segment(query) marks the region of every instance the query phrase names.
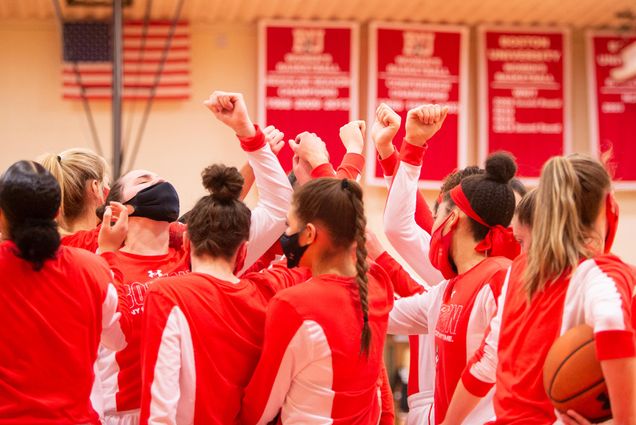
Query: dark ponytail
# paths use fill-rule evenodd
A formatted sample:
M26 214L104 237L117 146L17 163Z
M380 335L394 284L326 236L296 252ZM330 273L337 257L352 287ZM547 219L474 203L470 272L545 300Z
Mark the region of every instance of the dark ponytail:
M41 270L46 260L54 258L60 245L60 238L55 219L60 207L61 197L59 184L53 176L39 163L28 161L19 161L12 165L0 179L0 208L6 217L8 225L8 238L16 244L17 250L17 256L31 263L35 271Z
M366 218L364 212L363 193L359 184L351 180L339 180L331 178L324 178L311 181L301 187L294 195L294 206L299 219L305 223L318 221L327 229L335 248L346 249L356 244L356 272L357 294L362 312L362 327L360 353L368 355L372 337L369 323L368 310L368 271L366 243Z
M356 216L356 224L355 228L356 232L355 240L356 246L356 268L357 274L356 279L363 317L363 325L361 337L361 344L360 353L368 356L371 339L371 332L368 320L368 279L367 274L368 268L366 242L366 225L367 225L362 198L362 191L358 185L355 189L347 183L347 191L351 193L352 201ZM346 179L342 182L348 182Z

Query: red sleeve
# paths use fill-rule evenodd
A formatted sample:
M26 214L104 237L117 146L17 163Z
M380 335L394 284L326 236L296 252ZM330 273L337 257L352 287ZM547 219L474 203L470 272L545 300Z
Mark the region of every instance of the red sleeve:
M380 379L381 391L381 401L382 405L381 414L379 425L395 425L395 414L394 407L393 394L390 385L387 371L385 366L383 363L382 367Z
M376 263L383 268L385 272L389 275L390 279L393 284L395 293L396 293L401 297L407 297L424 292L427 290L412 278L397 261L386 252L385 252L376 259Z
M258 125L254 125L256 133L253 137L238 137L241 145L242 149L247 152L253 152L258 150L264 147L266 143L265 137L263 133Z
M154 377L154 372L163 333L165 327L173 305L160 294L151 287L148 291L144 303L144 308L141 343L142 376L141 393L141 403L140 424L146 424L148 420L151 401L151 388Z
M131 312L129 298L125 289L124 282L124 275L120 268L116 253L111 252L100 253L100 257L105 260L111 272L113 279L113 284L117 292L118 297L117 310L120 315L119 321L122 332L128 339L133 330L133 319Z
M419 190L416 193L416 200L415 221L419 227L431 234L434 221L432 213L426 201ZM422 165L424 156L427 150L426 145L423 147L418 147L403 141L400 154L401 160L413 165ZM393 154L385 159L380 161L384 175L393 177L397 171L398 163L398 155L395 149Z
M327 178L332 177L341 179L345 178L355 180L359 177L365 164L364 158L362 155L353 153L346 153L339 167L337 172L335 171L330 163L325 163L318 166L312 170L311 175L312 179L323 178Z
M283 260L274 264L269 268L256 272L243 275L242 279L249 280L255 283L257 287L266 299L272 298L277 292L308 280L311 276L311 271L303 267L298 267L290 269L283 263L287 260Z
M341 163L337 170L337 177L341 179L345 178L353 180L357 180L365 166L365 161L364 157L360 154L354 153L346 153L343 158Z
M330 163L324 163L315 168L311 171L311 175L312 179L325 178L336 178L336 173L333 167Z
M95 253L98 248L98 238L101 224L94 229L90 230L81 230L69 235L62 237L61 241L61 245L79 248Z
M183 235L187 229L186 225L180 222L171 222L169 228L169 247L179 250L183 247Z
M378 156L378 160L383 171L383 175L392 177L395 175L399 161L399 157L398 153L395 148L393 152L388 158L382 159Z
M586 317L591 317L591 325L594 329L597 357L599 361L623 358L636 357L636 333L633 326L633 317L634 289L636 280L632 268L613 255L604 255L594 259L595 265L603 274L595 274L593 280L586 291L586 298L590 300L586 305Z
M244 276L250 273L258 272L262 270L267 269L277 257L283 255L283 252L280 244L277 240L254 264L243 273L243 277Z
M263 347L259 362L250 381L244 392L242 407L240 415L240 423L247 424L256 424L263 416L267 408L274 409L279 408L278 402L283 394L275 394L274 388L277 376L282 365L284 356L290 343L302 324L302 319L288 302L275 297L268 306L265 324L265 334ZM285 377L287 381L291 377Z

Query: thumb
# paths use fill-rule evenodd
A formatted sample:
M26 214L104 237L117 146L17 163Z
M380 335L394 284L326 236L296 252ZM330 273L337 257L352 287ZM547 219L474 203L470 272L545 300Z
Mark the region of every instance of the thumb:
M289 145L293 152L296 153L299 147L299 143L297 143L294 139L290 139L288 142Z
M441 116L439 123L440 125L443 124L443 123L446 118L448 114L449 110L448 106L444 106L442 109Z
M109 206L107 206L104 211L103 220L103 224L109 227L110 227L112 219L112 208Z

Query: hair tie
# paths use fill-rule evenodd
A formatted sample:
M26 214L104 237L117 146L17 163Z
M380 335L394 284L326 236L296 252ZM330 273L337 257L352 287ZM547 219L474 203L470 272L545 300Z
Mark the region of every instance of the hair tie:
M58 163L61 163L62 159L60 155L57 155L57 159Z
M349 187L349 183L347 179L342 179L341 182L341 189L343 190L347 190Z

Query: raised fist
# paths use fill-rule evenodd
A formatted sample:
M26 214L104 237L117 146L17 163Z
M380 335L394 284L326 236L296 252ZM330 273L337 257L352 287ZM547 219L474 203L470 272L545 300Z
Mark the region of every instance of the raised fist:
M408 111L405 127L406 129L406 141L417 146L423 146L441 127L448 113L448 107L434 104L429 104L417 107Z
M203 104L210 109L217 119L232 128L238 137L253 137L256 133L252 122L249 117L245 103L242 94L218 91L215 91Z
M329 155L325 144L315 133L303 132L297 136L295 140L289 140L289 146L297 157L302 161L306 161L313 169L325 163L329 162Z
M371 129L371 136L374 142L376 149L382 159L386 158L392 154L394 149L392 141L399 130L401 123L401 117L394 110L382 102L376 110L376 117Z
M340 138L345 148L347 153L355 153L362 154L364 146L364 140L366 128L366 123L362 120L356 120L348 123L341 127L339 132Z

